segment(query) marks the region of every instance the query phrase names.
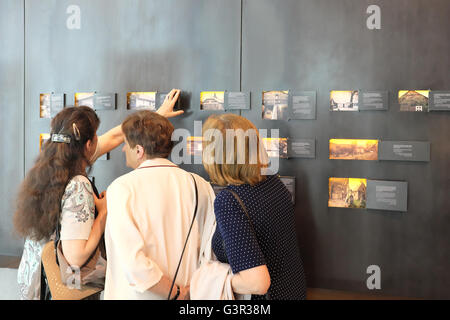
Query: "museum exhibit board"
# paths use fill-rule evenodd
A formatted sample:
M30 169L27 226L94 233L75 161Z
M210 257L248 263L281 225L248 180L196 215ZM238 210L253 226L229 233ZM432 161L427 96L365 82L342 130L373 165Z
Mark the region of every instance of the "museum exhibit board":
M434 90L430 92L429 101L429 111L450 111L450 91L436 91Z
M407 212L408 186L408 182L398 181L386 181L374 180L363 178L341 178L329 177L328 194L328 207L362 209L369 209L391 211Z
M14 145L6 140L7 150L16 151L18 144L22 146L12 162L8 161L9 180L17 182L31 166L39 151L38 138L40 133L49 132L50 119L42 118L37 105L40 93L66 93L66 106L73 105L75 92L117 93L116 109L98 112L101 119L98 135L119 124L132 110L127 109L127 92L164 91L173 88L183 89L182 105L186 115L171 120L176 128L185 128L193 136L202 135L193 131L197 123L218 112L200 110L200 92L210 90L251 93L250 109L230 111L248 118L260 129L267 129L269 138L275 129L278 137L315 140L315 158L280 158L279 175L296 177L295 212L296 228L309 286L314 287L395 296L438 298L450 298L450 275L446 272L450 222L448 198L449 184L446 172L450 155L446 147L450 129L448 112L400 112L399 91L431 90L428 105L431 110L433 92L450 90L448 74L450 43L442 40L450 37L448 0L434 0L432 6L425 0L378 1L382 16L381 29L369 29L366 24L368 2L357 0L228 0L226 7L221 0L147 1L139 0L137 7L118 0L76 1L81 11L81 27L73 30L67 26L69 1L9 1L7 9L0 11L10 26L8 37L13 37L17 45L1 53L16 80L0 78L2 82L2 105L7 93L6 104L23 106L10 114L19 121L4 120L3 137L16 133ZM364 208L364 214L345 208L328 208L328 177L370 177L380 181L408 182L407 213ZM329 160L329 139L337 137L374 138L383 141L413 141L430 143L430 162ZM271 121L262 119L262 93L266 90L316 92L315 119ZM127 172L124 155L119 148L111 152L110 160L96 162L92 172L99 190L103 190L118 176ZM364 98L370 110L363 112L330 112L330 91L350 90L358 92L358 111L362 111ZM2 209L0 243L4 253L19 253L21 240L11 238L11 209ZM367 267L373 264L380 265L382 289L373 291L367 288ZM181 166L209 180L202 165L189 164ZM11 185L2 186L2 200L12 204ZM388 109L384 107L385 96L362 95L376 90L388 92ZM440 109L444 108L444 98L440 97Z
M65 94L61 93L43 93L41 94L40 95L40 118L52 118L65 107Z
M424 141L390 141L378 140L356 139L329 139L329 158L333 160L375 160L386 161L384 160L399 161L428 162L430 161L430 153L431 147L430 142Z
M211 111L222 111L237 110L250 109L250 92L238 92L216 91L202 91L200 94L200 110Z
M127 92L127 109L132 110L138 110L145 109L153 111L157 110L164 103L165 99L169 92L149 91L151 92ZM174 107L174 110L181 110L181 99L178 99Z
M97 111L102 110L112 110L116 109L116 98L117 98L115 93L91 92L76 92L74 100L74 106L87 106Z

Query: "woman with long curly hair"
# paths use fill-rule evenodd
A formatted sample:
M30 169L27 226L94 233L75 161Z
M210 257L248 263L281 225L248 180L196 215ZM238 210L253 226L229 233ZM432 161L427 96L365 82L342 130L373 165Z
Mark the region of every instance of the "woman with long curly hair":
M17 233L25 238L24 250L18 272L18 280L21 299L40 299L41 254L44 245L58 234L64 256L71 266L83 266L92 256L99 246L104 232L107 214L106 193L96 194L96 190L87 177L87 173L96 159L115 148L124 142L124 136L120 125L97 137L97 131L100 121L94 110L88 107L66 107L52 119L50 139L42 145L42 149L32 168L28 172L19 190L14 218L14 223ZM175 117L184 111L173 112L173 108L180 92L174 89L168 95L165 101L157 112L166 117ZM106 266L102 257L97 260L96 277L101 266Z

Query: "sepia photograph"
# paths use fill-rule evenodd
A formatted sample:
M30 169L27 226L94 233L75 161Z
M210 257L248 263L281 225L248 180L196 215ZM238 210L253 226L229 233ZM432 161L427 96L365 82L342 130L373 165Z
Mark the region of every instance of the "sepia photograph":
M262 98L262 118L266 120L289 120L288 99L288 91L263 91Z
M205 91L200 93L200 109L202 110L221 111L225 111L225 92L223 91Z
M330 91L330 111L359 111L359 96L358 91L352 90L354 91Z
M400 90L398 94L398 99L400 107L400 111L413 112L427 112L429 107L429 96L430 90Z
M329 194L328 207L355 208L366 208L366 199L367 179L349 178L329 178Z
M135 110L146 109L154 111L156 110L156 92L128 92L127 95L127 109L131 110Z
M288 147L287 138L263 138L264 147L265 147L267 154L269 158L277 158L275 157L284 158L288 158Z
M186 148L188 155L195 156L202 156L202 137L200 136L190 136L188 137L187 138L187 148Z
M95 92L91 92L87 93L75 93L75 100L74 102L75 106L87 106L93 108L94 108L94 102Z
M338 160L378 160L378 140L351 139L330 139L329 144L329 159Z
M40 94L40 118L51 118L51 94L47 93L43 94Z

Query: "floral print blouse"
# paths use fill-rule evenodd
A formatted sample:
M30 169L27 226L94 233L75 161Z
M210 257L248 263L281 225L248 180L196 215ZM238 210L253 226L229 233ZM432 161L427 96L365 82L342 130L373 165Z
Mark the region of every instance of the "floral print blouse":
M88 240L95 217L95 204L93 196L93 190L90 181L84 176L78 175L73 177L66 187L65 192L62 198L61 207L62 208L60 221L61 225L61 240ZM40 289L41 255L43 247L50 239L45 239L38 242L30 239L26 239L23 253L20 265L18 271L18 280L20 295L21 299L30 300L40 299Z

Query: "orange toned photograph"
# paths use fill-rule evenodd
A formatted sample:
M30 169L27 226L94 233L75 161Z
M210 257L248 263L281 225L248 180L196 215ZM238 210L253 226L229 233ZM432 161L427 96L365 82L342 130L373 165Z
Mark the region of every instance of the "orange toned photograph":
M41 152L43 144L48 140L50 139L50 134L46 133L42 133L41 135L40 133L39 144L39 149Z
M93 108L94 108L94 100L95 92L91 92L87 93L75 93L75 106L87 106Z
M340 160L378 160L378 140L349 139L330 139L329 146L329 159Z
M263 138L263 142L267 153L269 157L269 158L273 158L277 157L282 158L287 158L288 156L288 149L287 138Z
M329 178L329 194L328 207L356 208L366 208L366 197L367 179L351 178Z

